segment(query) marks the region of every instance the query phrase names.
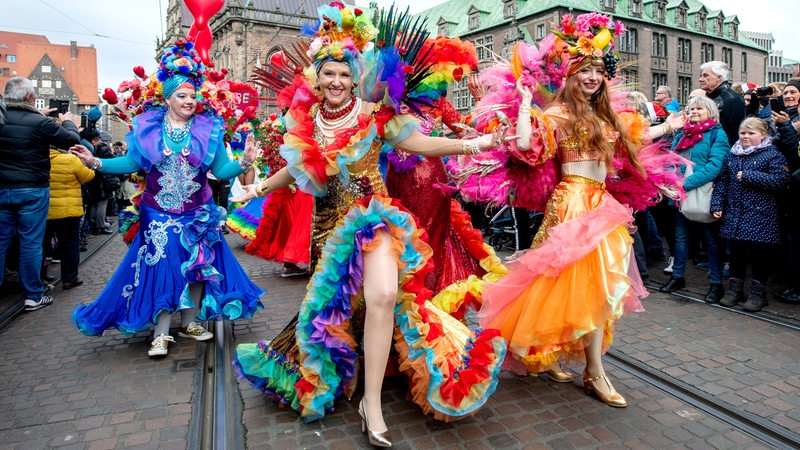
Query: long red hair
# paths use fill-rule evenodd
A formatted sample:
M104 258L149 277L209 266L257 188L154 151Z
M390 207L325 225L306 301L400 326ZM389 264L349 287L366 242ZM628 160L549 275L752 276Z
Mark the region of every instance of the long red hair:
M623 152L628 161L645 177L646 173L637 156L638 148L630 138L627 127L611 107L610 97L607 80L603 78L597 91L588 99L584 95L579 79L576 75L571 75L566 78L564 87L557 92L553 103L565 105L571 119L566 127L570 134L585 142L588 148L597 148L609 171L614 172L612 161L616 151ZM609 143L604 137L601 120L621 134L615 144Z

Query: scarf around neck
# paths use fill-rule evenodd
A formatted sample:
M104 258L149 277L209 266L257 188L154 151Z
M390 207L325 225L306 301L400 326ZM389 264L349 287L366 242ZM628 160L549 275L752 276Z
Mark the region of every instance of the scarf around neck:
M676 151L689 149L695 146L704 136L704 132L718 124L715 119L708 119L700 123L688 122L683 126L683 136L678 143L675 148Z
M732 146L731 151L732 154L738 156L744 156L749 155L759 150L772 145L772 137L766 136L759 145L751 146L744 149L740 141L738 141Z

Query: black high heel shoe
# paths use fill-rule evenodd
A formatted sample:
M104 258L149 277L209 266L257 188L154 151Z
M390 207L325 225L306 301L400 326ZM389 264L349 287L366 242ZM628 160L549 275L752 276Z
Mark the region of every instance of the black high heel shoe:
M377 447L387 448L392 447L391 436L388 430L381 432L375 432L370 429L363 407L363 398L359 403L358 412L361 419L361 424L362 432L367 434L370 445Z

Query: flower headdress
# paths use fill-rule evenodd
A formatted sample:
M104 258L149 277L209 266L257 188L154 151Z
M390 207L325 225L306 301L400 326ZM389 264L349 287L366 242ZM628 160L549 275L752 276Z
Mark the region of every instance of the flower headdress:
M570 58L567 76L574 73L587 64L605 65L607 78L612 79L616 74L616 66L620 55L615 51L614 37L622 34L626 31L622 21L614 21L608 16L595 12L580 15L575 18L569 14L564 15L559 26L553 33L567 44Z
M332 61L342 62L349 65L356 79L360 71L360 56L363 51L372 47L377 31L368 17L358 8L352 9L337 1L318 7L319 20L311 24L304 25L301 31L313 37L313 41L310 43L307 55L313 60L315 73L325 62Z
M157 73L158 80L162 82L164 89L164 98L169 97L178 87L187 82L194 86L195 90L199 90L203 84L205 71L205 67L196 51L192 42L186 42L182 40L178 40L172 48L162 56Z

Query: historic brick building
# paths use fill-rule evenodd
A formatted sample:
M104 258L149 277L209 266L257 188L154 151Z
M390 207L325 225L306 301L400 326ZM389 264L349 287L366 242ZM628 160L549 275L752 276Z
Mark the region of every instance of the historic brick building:
M0 90L11 77L21 76L31 79L37 92L36 107L42 109L47 108L50 99L70 100L70 110L76 114L85 111L99 103L96 48L80 46L74 41L68 45L52 44L45 36L30 34L0 31Z
M736 16L726 16L722 11L709 9L698 0L451 0L417 14L428 18L428 29L433 34L456 36L469 40L476 45L481 65L492 64L494 54L507 58L516 41L538 42L545 37L564 14L578 14L595 11L603 12L623 21L629 31L616 41L621 55L620 72L632 86L652 98L658 85L669 85L673 90L674 97L685 105L690 90L697 88L701 63L712 60L726 61L732 69L731 81L752 81L763 85L765 81L768 51L755 43L738 30L739 21ZM464 81L453 90L453 103L460 109L468 109L473 101L468 93Z

